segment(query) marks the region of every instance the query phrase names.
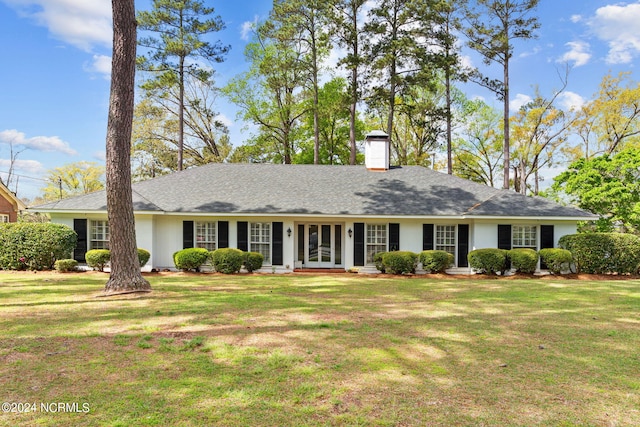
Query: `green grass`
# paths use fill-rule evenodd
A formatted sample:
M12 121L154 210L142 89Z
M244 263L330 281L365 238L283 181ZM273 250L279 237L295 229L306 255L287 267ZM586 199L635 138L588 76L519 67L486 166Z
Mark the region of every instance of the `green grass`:
M479 426L640 426L640 280L587 281L564 279L403 278L350 276L174 274L149 275L153 293L99 298L107 274L0 273L0 392L3 402L35 403L35 413L0 413L0 426L29 425L132 426ZM40 404L65 403L62 411L44 412Z

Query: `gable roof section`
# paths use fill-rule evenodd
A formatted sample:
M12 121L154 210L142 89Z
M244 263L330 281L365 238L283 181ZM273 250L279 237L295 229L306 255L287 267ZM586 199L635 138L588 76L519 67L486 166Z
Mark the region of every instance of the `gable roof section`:
M524 196L508 190L500 190L418 166L397 167L384 172L372 172L361 166L288 165L258 164L221 164L217 163L190 169L139 183L133 185L134 210L141 212L243 214L303 214L369 216L394 216L507 217L553 217L589 219L594 215L579 209L564 207L542 198ZM99 192L38 206L33 210L48 211L106 211L106 192Z
M21 211L26 209L26 205L19 199L17 198L15 194L11 191L0 181L0 196L7 200L15 207L16 211Z

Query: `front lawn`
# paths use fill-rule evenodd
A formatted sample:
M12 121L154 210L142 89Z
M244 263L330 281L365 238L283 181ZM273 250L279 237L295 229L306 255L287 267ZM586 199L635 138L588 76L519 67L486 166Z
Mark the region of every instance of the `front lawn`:
M434 278L378 278L347 274L327 276L289 275L233 275L172 273L149 275L153 293L98 298L108 275L94 272L71 274L41 273L0 273L0 393L4 402L0 425L87 426L503 426L640 426L640 280L586 281L561 278L528 279Z

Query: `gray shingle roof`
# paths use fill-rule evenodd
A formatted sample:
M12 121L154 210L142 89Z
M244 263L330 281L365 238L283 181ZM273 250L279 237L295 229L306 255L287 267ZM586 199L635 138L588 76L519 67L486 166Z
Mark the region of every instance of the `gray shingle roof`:
M561 206L543 198L523 196L512 191L496 189L418 166L397 167L384 172L369 171L362 166L275 165L271 164L210 164L139 183L133 185L134 210L139 211L185 213L279 214L439 216L563 217L588 219L592 217L590 213L574 208ZM66 199L36 207L32 210L93 211L106 211L106 193L102 192Z

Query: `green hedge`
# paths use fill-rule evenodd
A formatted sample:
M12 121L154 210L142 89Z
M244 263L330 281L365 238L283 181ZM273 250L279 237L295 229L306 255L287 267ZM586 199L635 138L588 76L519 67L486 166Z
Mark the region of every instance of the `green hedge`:
M554 274L560 274L564 271L568 271L573 260L571 252L565 249L559 248L547 248L539 250L539 255L541 260L546 266L549 271Z
M536 271L539 258L538 254L535 250L527 248L518 248L509 250L507 256L511 263L511 267L517 271L522 273L531 274Z
M56 260L69 258L77 243L77 234L69 227L63 224L47 223L2 223L0 227L0 269L19 270L29 269L34 270L53 269Z
M374 253L373 259L376 269L383 273L385 273L385 267L383 261L383 256L388 252L379 252L375 254Z
M246 270L251 273L252 272L258 270L262 267L264 261L264 257L261 253L253 252L245 252L243 255L243 264Z
M227 274L231 274L239 272L243 264L245 257L243 251L233 248L222 248L211 252L212 265L216 271Z
M445 251L439 250L428 250L422 251L419 255L419 259L422 264L424 270L433 273L439 273L443 272L454 264L455 260L453 254Z
M640 266L640 237L631 234L615 233L583 233L581 234L566 235L560 238L558 246L571 252L577 272L592 274L616 273L621 274L637 274Z
M173 257L176 268L185 271L193 270L197 272L200 271L200 267L207 262L210 257L210 253L207 249L201 248L187 248L174 253Z
M100 271L104 271L104 267L109 263L110 259L110 250L104 249L95 249L89 251L85 254L85 258L88 266ZM140 267L142 268L147 263L150 258L150 252L144 249L137 248L137 253Z
M468 255L469 266L473 269L480 273L493 274L499 273L504 274L508 268L508 262L507 251L502 249L488 248L484 248L471 251Z
M86 252L85 258L87 265L95 270L104 271L104 267L109 263L110 259L110 251L106 249L94 249Z
M56 271L63 272L68 272L77 271L78 261L72 259L60 259L62 260L57 260L54 265Z
M418 255L409 251L393 251L391 252L387 252L382 255L382 260L384 271L393 274L400 274L415 273L418 262Z
M149 260L151 255L149 251L146 250L141 248L137 248L137 252L139 261L140 268L144 267Z

